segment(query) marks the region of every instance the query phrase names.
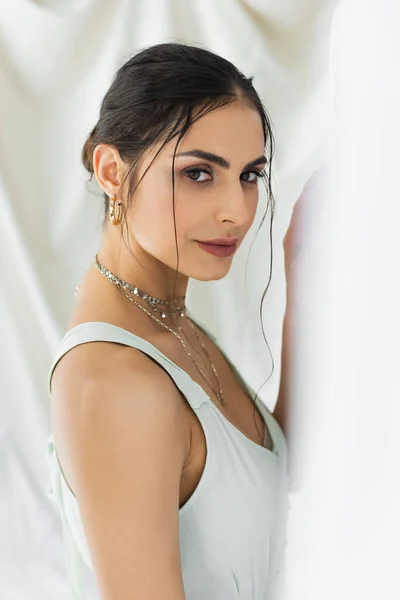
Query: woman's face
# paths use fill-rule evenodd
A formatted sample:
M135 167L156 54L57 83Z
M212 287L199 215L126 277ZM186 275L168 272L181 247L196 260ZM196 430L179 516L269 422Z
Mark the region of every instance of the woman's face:
M134 192L130 209L127 215L130 236L134 245L138 244L146 253L175 271L177 267L181 274L200 280L215 280L223 278L229 270L235 252L225 256L208 252L198 242L220 238L237 238L238 248L254 220L258 201L258 175L265 166L263 129L259 113L237 101L232 104L212 111L195 122L179 143L175 159L175 209L177 242L179 254L179 267L177 263L173 213L172 162L176 139L172 139L159 154ZM141 161L136 181L140 179L161 145L161 142Z

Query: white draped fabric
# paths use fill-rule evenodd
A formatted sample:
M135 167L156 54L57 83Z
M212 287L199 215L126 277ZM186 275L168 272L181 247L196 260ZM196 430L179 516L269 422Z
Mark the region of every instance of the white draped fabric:
M143 2L128 0L14 0L0 5L0 160L1 319L0 524L0 596L3 600L68 598L59 518L45 494L48 477L44 448L50 429L50 406L45 383L53 352L64 332L75 301L75 288L90 263L99 242L103 203L99 190L87 183L87 175L80 161L81 147L97 119L99 104L117 68L137 50L159 42L180 41L203 45L229 59L248 76L254 75L254 83L272 119L276 145L272 176L276 207L273 229L273 278L264 304L263 319L269 349L265 344L259 319L260 298L268 280L271 255L268 216L253 245L246 273L246 262L258 219L240 250L227 277L217 282L189 282L188 305L198 320L214 331L227 353L255 389L268 379L260 394L271 410L275 405L279 383L282 322L285 306L285 288L282 242L294 204L310 174L324 161L329 101L328 71L330 30L335 1L301 0L147 0ZM259 217L265 211L266 193L261 192Z

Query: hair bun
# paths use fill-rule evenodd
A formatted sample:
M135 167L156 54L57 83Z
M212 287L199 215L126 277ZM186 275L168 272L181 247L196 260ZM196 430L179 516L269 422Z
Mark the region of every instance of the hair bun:
M82 161L84 166L88 172L92 174L94 173L93 164L93 154L94 148L96 144L94 137L96 130L96 125L89 135L83 147L82 152Z

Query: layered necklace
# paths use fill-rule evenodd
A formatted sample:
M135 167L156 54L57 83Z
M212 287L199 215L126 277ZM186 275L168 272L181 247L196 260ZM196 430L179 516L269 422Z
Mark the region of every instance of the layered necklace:
M94 264L97 268L111 283L115 285L120 292L150 317L164 328L177 337L201 375L207 383L214 393L221 406L226 406L217 371L201 339L189 317L187 320L196 337L204 351L217 381L218 391L214 388L205 372L195 360L190 352L181 336L178 332L171 328L162 321L168 315L176 315L182 317L186 317L186 308L184 303L185 297L175 298L172 302L156 298L144 292L137 287L119 278L98 261L98 257L96 253ZM147 309L131 296L137 296L146 301L151 311ZM183 333L182 328L178 320L178 330ZM153 313L160 313L161 319ZM169 310L162 308L159 306L166 306Z

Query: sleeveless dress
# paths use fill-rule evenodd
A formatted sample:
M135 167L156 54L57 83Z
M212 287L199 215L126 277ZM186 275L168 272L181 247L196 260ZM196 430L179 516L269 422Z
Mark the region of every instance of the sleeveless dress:
M179 510L179 533L181 564L186 600L279 600L285 598L287 593L285 551L287 544L286 531L287 527L289 482L287 471L287 446L283 432L275 418L259 398L256 402L274 443L272 450L253 442L227 419L197 382L148 341L122 328L106 322L93 321L79 324L66 333L57 350L48 376L48 391L51 399L51 379L54 368L63 355L77 345L94 341L111 341L136 348L153 358L168 372L196 414L204 431L207 448L206 463L200 480L193 494ZM46 457L50 477L45 494L55 503L62 520L64 555L72 600L99 600L100 596L80 515L78 502L63 473L56 451L53 433L46 440ZM202 327L222 352L243 388L254 397L255 393L243 380L240 374L218 345L215 337Z

